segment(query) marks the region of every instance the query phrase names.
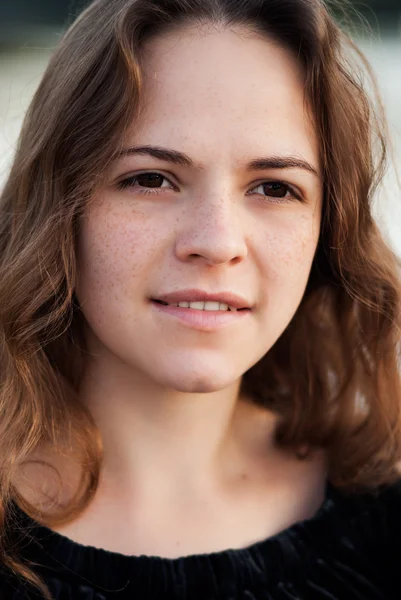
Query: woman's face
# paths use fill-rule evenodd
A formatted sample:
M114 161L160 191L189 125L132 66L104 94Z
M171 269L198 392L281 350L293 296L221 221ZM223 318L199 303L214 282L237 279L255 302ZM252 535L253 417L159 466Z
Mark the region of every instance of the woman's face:
M77 295L88 324L90 347L104 364L116 361L128 370L161 386L184 392L216 391L233 384L267 352L289 324L303 296L317 244L321 216L322 188L317 140L304 98L302 73L295 60L286 50L241 28L229 31L214 29L182 29L149 42L145 50L143 107L126 143L126 151L106 175L105 183L89 206L79 234ZM198 313L192 308L167 308L153 301L174 292L196 289L208 294L237 294L250 311Z

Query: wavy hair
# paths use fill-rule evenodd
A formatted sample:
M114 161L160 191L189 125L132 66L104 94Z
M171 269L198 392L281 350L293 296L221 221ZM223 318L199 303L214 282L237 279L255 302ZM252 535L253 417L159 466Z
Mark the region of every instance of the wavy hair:
M275 440L278 446L294 451L302 461L315 448L326 448L331 483L349 491L379 487L399 479L398 463L401 459L401 395L399 365L400 314L400 287L399 262L380 234L371 212L373 194L383 175L386 158L385 122L372 71L364 58L321 0L98 0L92 3L67 31L53 55L26 116L11 170L0 199L0 555L3 566L51 598L45 583L12 549L9 532L13 518L13 501L34 518L49 526L73 521L90 502L96 492L102 465L102 438L89 412L78 399L87 354L83 332L84 319L76 295L76 239L81 217L137 114L142 86L143 43L175 27L213 23L223 27L242 25L290 49L304 69L306 96L314 113L324 177L324 200L320 236L307 287L298 310L283 334L266 355L243 376L242 387L261 405L282 416ZM42 445L63 456L72 456L80 465L82 476L72 501L57 514L44 514L20 495L15 485L20 471ZM365 89L373 82L374 96L372 100Z

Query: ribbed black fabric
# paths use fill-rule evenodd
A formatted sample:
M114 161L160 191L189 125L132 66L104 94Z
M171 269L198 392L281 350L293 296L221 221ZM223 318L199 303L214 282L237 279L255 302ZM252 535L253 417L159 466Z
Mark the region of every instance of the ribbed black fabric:
M219 552L186 556L174 559L151 556L129 556L79 544L34 522L18 509L18 520L24 531L29 525L31 537L20 542L20 553L27 559L39 564L36 570L45 579L55 600L249 600L356 600L401 599L401 482L377 492L355 496L345 495L328 483L324 504L313 518L299 522L276 535L243 549L229 549ZM35 600L40 597L17 581L3 575L0 581L0 597L5 600Z

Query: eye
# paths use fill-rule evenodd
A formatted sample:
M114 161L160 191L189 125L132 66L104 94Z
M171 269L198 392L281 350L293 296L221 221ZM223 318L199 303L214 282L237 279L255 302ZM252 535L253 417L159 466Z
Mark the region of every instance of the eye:
M123 190L123 189L132 188L136 189L140 193L153 193L155 194L160 193L156 190L163 188L174 188L166 177L157 172L147 172L145 173L141 173L127 178L118 183L118 189ZM163 184L167 182L168 186Z
M300 199L298 194L293 187L280 181L267 181L269 182L264 182L255 188L253 187L254 193L260 194L265 197L273 199L273 201L278 202L282 201L289 202Z

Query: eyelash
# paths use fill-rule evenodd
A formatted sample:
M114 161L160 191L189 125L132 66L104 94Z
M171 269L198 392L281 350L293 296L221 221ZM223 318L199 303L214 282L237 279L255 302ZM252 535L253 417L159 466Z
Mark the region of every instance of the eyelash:
M300 194L289 184L285 183L280 180L268 180L260 183L252 189L255 189L261 186L268 185L277 184L286 188L289 193L289 196L279 197L270 196L266 195L265 198L273 199L273 203L287 203L297 201L302 201ZM124 190L134 186L135 181L142 175L157 175L169 182L171 186L175 187L167 177L156 171L150 171L146 172L143 172L127 178L118 183L117 186L119 190ZM163 192L161 190L166 188L146 188L139 186L139 193L143 195L159 195Z

